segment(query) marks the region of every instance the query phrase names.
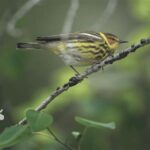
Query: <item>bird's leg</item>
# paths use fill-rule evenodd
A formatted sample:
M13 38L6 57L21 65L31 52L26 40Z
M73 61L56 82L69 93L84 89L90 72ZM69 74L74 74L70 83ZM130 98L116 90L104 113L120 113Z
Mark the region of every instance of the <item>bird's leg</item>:
M98 62L94 63L96 64L100 64L102 62L100 61ZM104 71L104 66L101 66L102 71Z
M114 55L114 53L111 53L110 52L109 57L113 59ZM111 64L112 64L112 63L111 62Z
M70 64L71 70L72 68L74 72L75 70L76 75L77 75L81 74L71 65Z
M112 53L109 53L108 57L109 57L113 58L114 54L113 56L114 53L110 52ZM102 68L102 71L104 71L104 66L100 67Z
M112 58L113 58L113 54L115 54L111 52L108 56Z

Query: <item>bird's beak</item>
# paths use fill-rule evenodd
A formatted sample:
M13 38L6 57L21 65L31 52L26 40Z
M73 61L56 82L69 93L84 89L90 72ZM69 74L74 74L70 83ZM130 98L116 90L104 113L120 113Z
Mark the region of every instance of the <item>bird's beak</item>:
M128 43L128 41L120 40L119 41L120 44L124 43Z

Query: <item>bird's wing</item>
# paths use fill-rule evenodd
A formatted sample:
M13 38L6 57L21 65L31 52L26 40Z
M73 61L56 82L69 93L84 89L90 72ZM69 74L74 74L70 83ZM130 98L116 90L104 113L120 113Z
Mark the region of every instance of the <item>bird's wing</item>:
M40 43L46 43L53 42L66 41L66 42L71 40L86 41L99 41L99 40L101 41L102 39L99 34L95 32L90 32L90 31L88 32L80 32L76 33L64 34L49 36L41 37L37 37L37 38L36 40Z

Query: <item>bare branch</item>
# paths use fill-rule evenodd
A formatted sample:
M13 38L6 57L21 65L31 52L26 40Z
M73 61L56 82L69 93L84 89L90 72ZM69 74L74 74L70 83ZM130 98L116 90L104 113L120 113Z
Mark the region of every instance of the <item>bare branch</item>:
M22 33L20 29L18 29L15 27L17 22L29 12L34 6L38 4L41 0L28 0L17 12L13 15L11 19L8 23L7 27L7 31L11 36L16 37L21 35Z
M77 11L79 7L79 0L71 0L70 3L70 4L66 17L66 19L65 19L62 31L62 33L70 33L75 19Z
M117 7L118 0L108 0L108 1L107 5L99 19L93 24L91 28L95 30L101 29L107 22L111 17L114 12L116 7Z
M57 137L55 133L49 128L47 128L48 132L52 135L55 140L56 141L63 146L69 150L73 150L73 148L69 145L68 145L61 140L61 139Z
M66 91L73 86L77 85L78 84L83 81L86 77L100 70L105 66L111 64L128 56L128 54L129 54L136 51L138 49L145 46L146 45L150 44L150 38L146 38L148 39L142 39L136 44L132 45L128 48L120 52L115 54L112 56L107 58L103 61L98 64L96 64L87 69L82 73L76 76L71 77L68 82L63 85L59 87L55 90L44 100L43 101L35 110L38 111L40 111L44 109L58 96L62 93ZM26 119L24 119L20 121L19 124L26 124Z

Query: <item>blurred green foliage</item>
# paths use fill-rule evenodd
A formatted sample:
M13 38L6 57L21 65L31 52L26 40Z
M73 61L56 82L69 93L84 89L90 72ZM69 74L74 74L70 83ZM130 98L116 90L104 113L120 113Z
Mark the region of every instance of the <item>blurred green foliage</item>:
M82 83L64 93L54 100L47 109L54 117L54 123L53 127L63 139L71 138L71 132L77 130L83 130L82 126L77 125L74 120L74 116L81 116L102 122L116 122L116 129L112 131L104 129L98 130L92 129L88 130L81 146L83 150L93 150L97 149L110 150L134 150L150 150L150 145L149 141L150 137L150 108L150 69L149 65L150 61L150 49L148 45L134 53L125 59L107 67L102 71L91 76ZM66 82L70 76L74 74L70 68L64 65L60 59L50 52L42 51L21 51L16 49L16 43L22 41L33 41L37 36L46 35L60 34L62 30L68 8L70 7L70 0L43 0L22 18L17 22L16 27L20 29L23 33L20 37L12 37L5 29L7 23L13 15L27 0L13 0L13 4L8 0L2 0L0 3L0 109L4 109L5 120L0 122L0 132L6 127L16 123L22 118L26 109L35 107L56 88ZM124 40L129 40L130 43L119 49L127 47L139 40L150 36L150 11L150 0L140 0L128 1L118 0L115 9L108 20L103 24L100 19L105 11L108 1L102 0L80 0L79 8L73 24L72 31L79 31L90 30L110 32L115 34ZM31 139L7 150L33 150L64 149L56 143L51 143L44 137L40 136ZM92 25L100 23L101 28ZM79 68L81 71L85 68Z

